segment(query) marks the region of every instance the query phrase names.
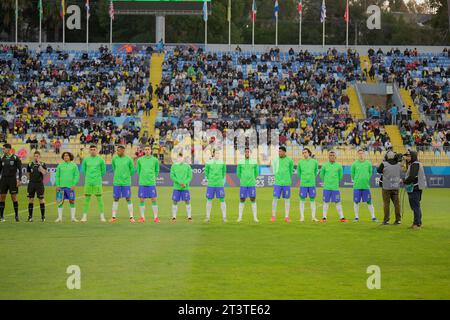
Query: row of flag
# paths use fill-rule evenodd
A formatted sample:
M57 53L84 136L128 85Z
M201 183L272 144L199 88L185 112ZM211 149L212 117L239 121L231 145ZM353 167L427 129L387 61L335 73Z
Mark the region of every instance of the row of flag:
M110 1L109 10L109 15L112 20L114 20L114 17L115 13L114 8L113 1ZM65 17L65 0L61 0L60 13L60 17L63 18ZM90 16L90 0L85 0L85 6L88 19ZM39 14L42 19L43 12L43 9L42 0L39 0L38 5Z

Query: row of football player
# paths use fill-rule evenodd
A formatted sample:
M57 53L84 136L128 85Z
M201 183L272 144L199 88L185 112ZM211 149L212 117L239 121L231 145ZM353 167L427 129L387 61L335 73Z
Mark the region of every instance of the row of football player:
M136 171L139 176L139 186L138 190L140 218L139 222L145 222L145 200L150 198L154 221L159 223L156 182L160 169L158 159L154 157L150 146L145 147L145 156L138 159L135 167L131 158L125 155L125 147L119 146L112 160L112 167L114 174L112 216L110 222L116 222L119 201L122 197L127 201L130 222L135 222L133 207L131 200L131 178ZM106 222L102 186L102 178L106 172L106 163L98 154L97 147L93 145L89 149L89 156L82 161L81 172L85 177L83 215L81 221L86 223L92 195L96 197L101 221ZM58 217L56 222L62 222L63 206L65 200L69 201L71 220L76 223L75 196L75 187L78 183L80 174L77 166L73 161L73 154L65 151L62 155L63 162L56 167L55 182L57 189ZM281 146L279 150L279 157L274 160L273 167L275 178L273 191L272 214L271 221L276 221L277 202L282 197L285 201L285 221L290 222L290 204L292 177L294 170L293 160L287 156L285 147ZM336 160L336 153L330 152L328 162L322 165L319 176L323 182L323 213L321 222L326 222L330 202L335 203L341 222L347 222L344 216L340 199L339 185L343 177L343 167ZM299 193L300 199L300 221L304 221L305 200L309 197L313 221L319 221L316 217L316 177L319 173L317 160L313 158L310 150L306 148L302 151L304 158L298 162L297 171L301 184ZM351 167L351 176L354 182L354 205L355 221L359 221L359 205L361 201L367 203L373 222L377 221L370 191L370 179L372 175L372 164L365 158L362 149L358 154L359 159L355 161ZM224 184L226 173L226 166L213 152L212 157L205 167L205 177L207 181L206 201L206 222L209 222L213 198L220 200L223 222L227 219ZM6 193L10 192L13 200L16 220L19 222L17 198L18 186L20 182L21 167L20 160L10 152L11 146L5 145L4 150L5 154L2 161L2 177L0 181L0 220L4 221L3 215ZM246 199L250 199L254 221L258 223L256 200L256 179L259 173L257 162L250 158L250 149L245 149L245 158L237 165L237 175L240 181L239 223L242 219ZM176 221L179 201L185 201L188 221L192 222L189 185L192 178L192 169L190 165L183 162L181 153L178 161L172 165L170 175L173 185L172 222ZM36 152L33 160L26 169L30 176L30 182L28 186L29 210L28 221L33 221L33 200L36 195L40 199L41 221L45 221L44 187L43 178L47 171L45 164L40 161L40 153ZM15 174L19 170L19 178L16 182ZM17 169L13 176L13 168Z

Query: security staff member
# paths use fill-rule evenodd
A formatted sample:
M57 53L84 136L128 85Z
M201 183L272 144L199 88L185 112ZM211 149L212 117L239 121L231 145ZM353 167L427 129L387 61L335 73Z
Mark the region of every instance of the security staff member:
M390 149L386 154L384 160L377 169L377 173L382 174L382 195L384 207L384 216L383 225L389 225L390 217L390 202L392 201L394 205L395 213L395 220L394 225L399 225L401 222L401 215L399 195L401 172L401 165L398 158L395 153Z
M27 169L29 176L29 182L27 190L29 199L28 210L29 214L28 218L28 222L33 222L34 197L36 195L40 202L41 220L43 222L45 221L45 217L44 182L43 184L44 175L47 174L47 169L46 164L40 161L41 156L39 151L34 151L34 160L28 164Z
M418 161L417 152L409 150L404 156L407 164L407 169L406 176L403 182L405 186L408 193L409 202L410 206L413 211L414 215L414 219L413 224L411 227L413 229L420 229L422 224L422 213L420 203L422 196L422 192L426 187L426 177L424 171L423 165Z
M18 204L17 199L18 187L20 183L22 175L22 170L21 172L22 165L21 161L17 156L13 154L11 149L11 145L7 143L3 147L4 155L1 159L0 164L0 172L1 176L0 181L0 222L4 222L4 216L5 202L6 196L9 190L13 204L15 215L15 221L19 223ZM16 177L18 172L18 178Z

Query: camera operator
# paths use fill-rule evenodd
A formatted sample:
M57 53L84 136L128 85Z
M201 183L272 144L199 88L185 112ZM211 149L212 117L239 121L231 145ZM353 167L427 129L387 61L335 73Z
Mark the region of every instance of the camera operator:
M420 203L422 196L422 192L426 187L426 177L424 171L423 165L418 161L417 152L409 150L408 152L404 154L406 162L407 168L406 176L403 182L406 188L408 194L409 202L410 206L413 211L414 215L414 219L413 224L411 227L413 229L420 229L422 224L422 214L421 210Z
M400 203L399 194L401 175L401 155L397 154L390 149L386 154L383 161L377 169L377 172L382 175L380 180L380 184L382 188L382 195L384 207L384 216L383 225L388 225L390 220L390 201L392 201L394 205L396 218L394 224L398 226L401 222Z

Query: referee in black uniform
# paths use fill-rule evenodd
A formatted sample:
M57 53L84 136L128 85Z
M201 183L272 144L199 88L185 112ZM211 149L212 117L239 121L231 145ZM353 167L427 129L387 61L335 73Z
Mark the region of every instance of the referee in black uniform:
M22 169L22 164L20 160L16 155L12 154L11 145L7 143L3 147L4 155L1 159L0 164L0 171L1 175L0 182L0 222L4 222L4 216L5 202L6 196L9 190L13 204L15 214L15 218L16 222L19 222L18 205L17 199L18 187L20 183L22 175L21 167Z
M29 176L29 182L27 190L29 199L28 210L29 214L28 218L28 222L33 222L34 199L36 195L39 200L40 204L41 217L41 221L44 222L45 221L45 217L44 182L43 184L44 175L47 174L47 169L46 164L40 161L41 155L39 151L34 151L34 160L28 164L27 169Z

